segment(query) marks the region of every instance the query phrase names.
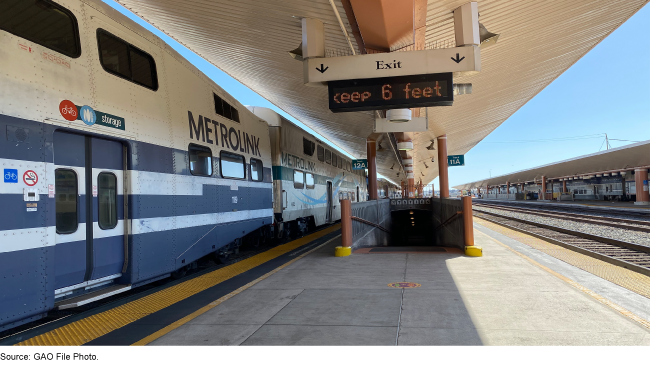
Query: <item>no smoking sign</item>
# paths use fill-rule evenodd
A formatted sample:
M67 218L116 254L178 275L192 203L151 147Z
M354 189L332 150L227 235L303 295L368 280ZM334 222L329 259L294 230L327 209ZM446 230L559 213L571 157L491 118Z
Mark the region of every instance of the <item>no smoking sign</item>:
M31 170L27 170L23 175L23 180L25 184L29 186L33 186L37 184L38 180L38 176L35 172Z

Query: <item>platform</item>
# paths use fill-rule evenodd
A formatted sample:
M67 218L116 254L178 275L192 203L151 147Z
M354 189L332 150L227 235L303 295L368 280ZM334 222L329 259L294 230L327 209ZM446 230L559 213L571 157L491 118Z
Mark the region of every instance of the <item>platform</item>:
M606 201L550 201L528 200L508 200L486 199L478 199L474 198L474 203L487 203L494 202L531 204L559 204L569 206L580 207L589 206L589 207L618 209L634 211L637 210L642 213L650 213L650 206L646 205L635 205L634 202Z
M37 335L30 331L13 341L18 344L163 345L650 345L650 279L633 272L578 254L475 217L475 242L483 247L484 257L468 257L456 248L358 248L349 257L333 257L334 247L340 244L340 231L337 225L225 267L146 293L47 325L50 329Z

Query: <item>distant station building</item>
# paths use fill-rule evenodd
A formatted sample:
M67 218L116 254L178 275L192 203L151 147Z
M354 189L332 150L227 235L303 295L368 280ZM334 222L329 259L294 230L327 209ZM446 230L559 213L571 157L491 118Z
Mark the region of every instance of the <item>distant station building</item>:
M648 172L650 165L650 140L622 147L582 156L500 176L459 185L454 188L470 192L484 199L514 200L599 201L629 201L639 205L649 205Z

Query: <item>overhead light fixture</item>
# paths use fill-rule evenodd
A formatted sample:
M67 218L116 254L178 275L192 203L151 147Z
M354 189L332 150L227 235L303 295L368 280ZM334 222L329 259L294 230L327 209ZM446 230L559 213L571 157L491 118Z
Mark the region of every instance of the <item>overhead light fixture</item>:
M427 170L429 167L425 162L424 165Z
M410 121L412 118L412 113L410 109L389 109L386 113L386 117L387 121L399 123L406 122Z
M498 34L493 33L489 32L483 24L479 22L479 26L480 46L481 48L485 48L490 46L496 44L497 41L500 35Z
M385 149L381 146L381 142L377 144L379 145L378 146L376 151L382 151Z
M432 139L430 145L425 149L429 150L435 150L434 143L434 139L433 141Z
M425 176L423 172L420 173L422 174L420 175Z
M397 146L398 148L398 150L406 150L404 151L412 150L413 148L413 142L411 141L405 141L403 142L398 142Z
M304 61L302 51L302 41L299 46L295 49L294 50L288 51L289 55L296 60L300 61Z
M393 163L390 169L393 170L394 168L395 163Z
M431 161L432 163L436 161L434 159L432 156Z

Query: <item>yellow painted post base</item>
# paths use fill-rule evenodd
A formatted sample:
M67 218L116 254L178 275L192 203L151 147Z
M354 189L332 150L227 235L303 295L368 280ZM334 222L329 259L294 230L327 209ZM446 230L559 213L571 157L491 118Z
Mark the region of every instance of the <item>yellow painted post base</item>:
M338 257L342 257L351 255L351 247L344 247L339 246L335 247L335 256Z
M482 247L476 246L465 246L465 253L467 256L474 257L482 257Z

